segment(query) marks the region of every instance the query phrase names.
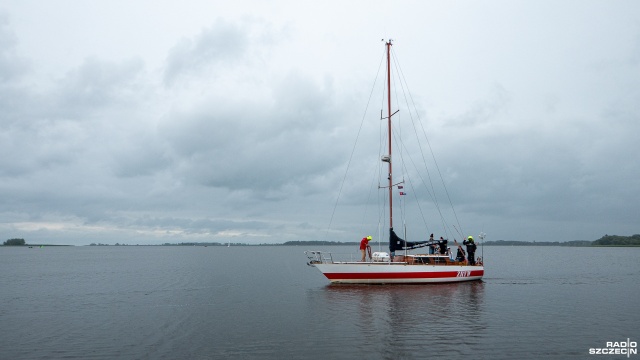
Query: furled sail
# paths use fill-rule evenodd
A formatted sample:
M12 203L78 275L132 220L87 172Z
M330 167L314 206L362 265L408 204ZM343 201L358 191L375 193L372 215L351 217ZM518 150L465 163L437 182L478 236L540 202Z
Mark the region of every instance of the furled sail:
M398 250L413 249L428 246L433 241L428 241L410 242L406 241L398 236L392 228L390 230L390 237L389 248L392 253Z
M413 242L408 242L401 238L395 233L393 229L390 229L390 237L389 248L391 253L393 253L397 250L407 250L419 248L431 245L433 244L437 246L436 248L441 254L445 254L448 241L446 240L432 240Z

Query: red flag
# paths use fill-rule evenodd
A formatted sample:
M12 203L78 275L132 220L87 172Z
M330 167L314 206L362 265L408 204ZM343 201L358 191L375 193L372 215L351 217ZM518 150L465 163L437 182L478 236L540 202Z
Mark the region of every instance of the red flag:
M402 195L406 195L406 193L404 192L400 192L401 197Z

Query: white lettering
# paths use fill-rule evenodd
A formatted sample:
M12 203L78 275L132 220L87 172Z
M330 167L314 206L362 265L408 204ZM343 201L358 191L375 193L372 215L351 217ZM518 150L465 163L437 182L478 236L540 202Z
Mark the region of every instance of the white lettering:
M624 348L637 347L637 342L634 342L623 341L619 342L606 342L606 347L609 348Z
M622 355L631 354L636 354L638 350L634 349L620 348L609 347L611 348L590 348L589 350L589 354L624 354Z
M458 271L457 276L458 277L469 277L471 275L471 271Z
M627 341L615 342L606 342L606 348L589 348L589 354L594 355L592 354L627 355L628 358L631 355L638 355L637 346L637 342L627 339Z

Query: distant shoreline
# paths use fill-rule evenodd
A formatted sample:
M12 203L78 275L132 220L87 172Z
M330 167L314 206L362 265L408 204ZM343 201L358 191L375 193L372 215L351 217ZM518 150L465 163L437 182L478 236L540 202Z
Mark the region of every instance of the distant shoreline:
M599 239L594 241L584 240L576 240L564 242L536 241L526 241L502 240L481 242L477 242L477 245L494 246L557 246L580 247L640 247L640 234L629 236L606 235ZM175 243L153 244L142 245L138 244L124 244L116 243L115 245L103 244L77 245L80 246L201 246L206 247L210 246L223 247L252 246L304 246L308 247L317 246L358 246L359 242L316 241L288 241L283 243L269 243L257 244L235 243L203 242L191 242ZM32 244L9 245L5 244L1 247L39 247L62 246L76 246L74 245Z
M478 242L477 246L488 246L492 247L496 246L530 246L581 247L602 248L607 247L640 247L640 245L631 244L627 245L596 245L592 244L586 245L579 245L564 243L548 243L509 241L494 241L483 243ZM125 244L115 245L103 244L98 247L186 247L190 246L207 247L227 247L227 244L215 244L203 243L189 244L177 243L175 244ZM309 247L316 246L358 246L358 243L338 242L329 244L303 244L274 243L254 244L236 243L231 247L282 246L305 246ZM40 245L22 245L18 246L4 245L0 244L0 248L26 248L57 247L88 247L93 245L44 244Z

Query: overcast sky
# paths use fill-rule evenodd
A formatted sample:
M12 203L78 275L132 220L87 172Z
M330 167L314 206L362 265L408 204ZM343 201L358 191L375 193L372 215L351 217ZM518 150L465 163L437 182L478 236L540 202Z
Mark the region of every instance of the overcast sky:
M636 1L201 1L21 1L0 1L0 240L23 237L27 242L51 244L205 242L281 243L292 240L356 241L377 228L358 225L358 216L368 211L356 196L369 191L346 183L340 198L347 210L333 210L384 49L383 39L390 38L433 148L464 233L488 232L488 240L559 241L597 239L606 234L629 235L640 233L640 2ZM380 108L376 102L364 121L377 127ZM351 165L357 171L360 159L357 154ZM366 128L359 141L368 142ZM440 234L435 219L431 231Z

